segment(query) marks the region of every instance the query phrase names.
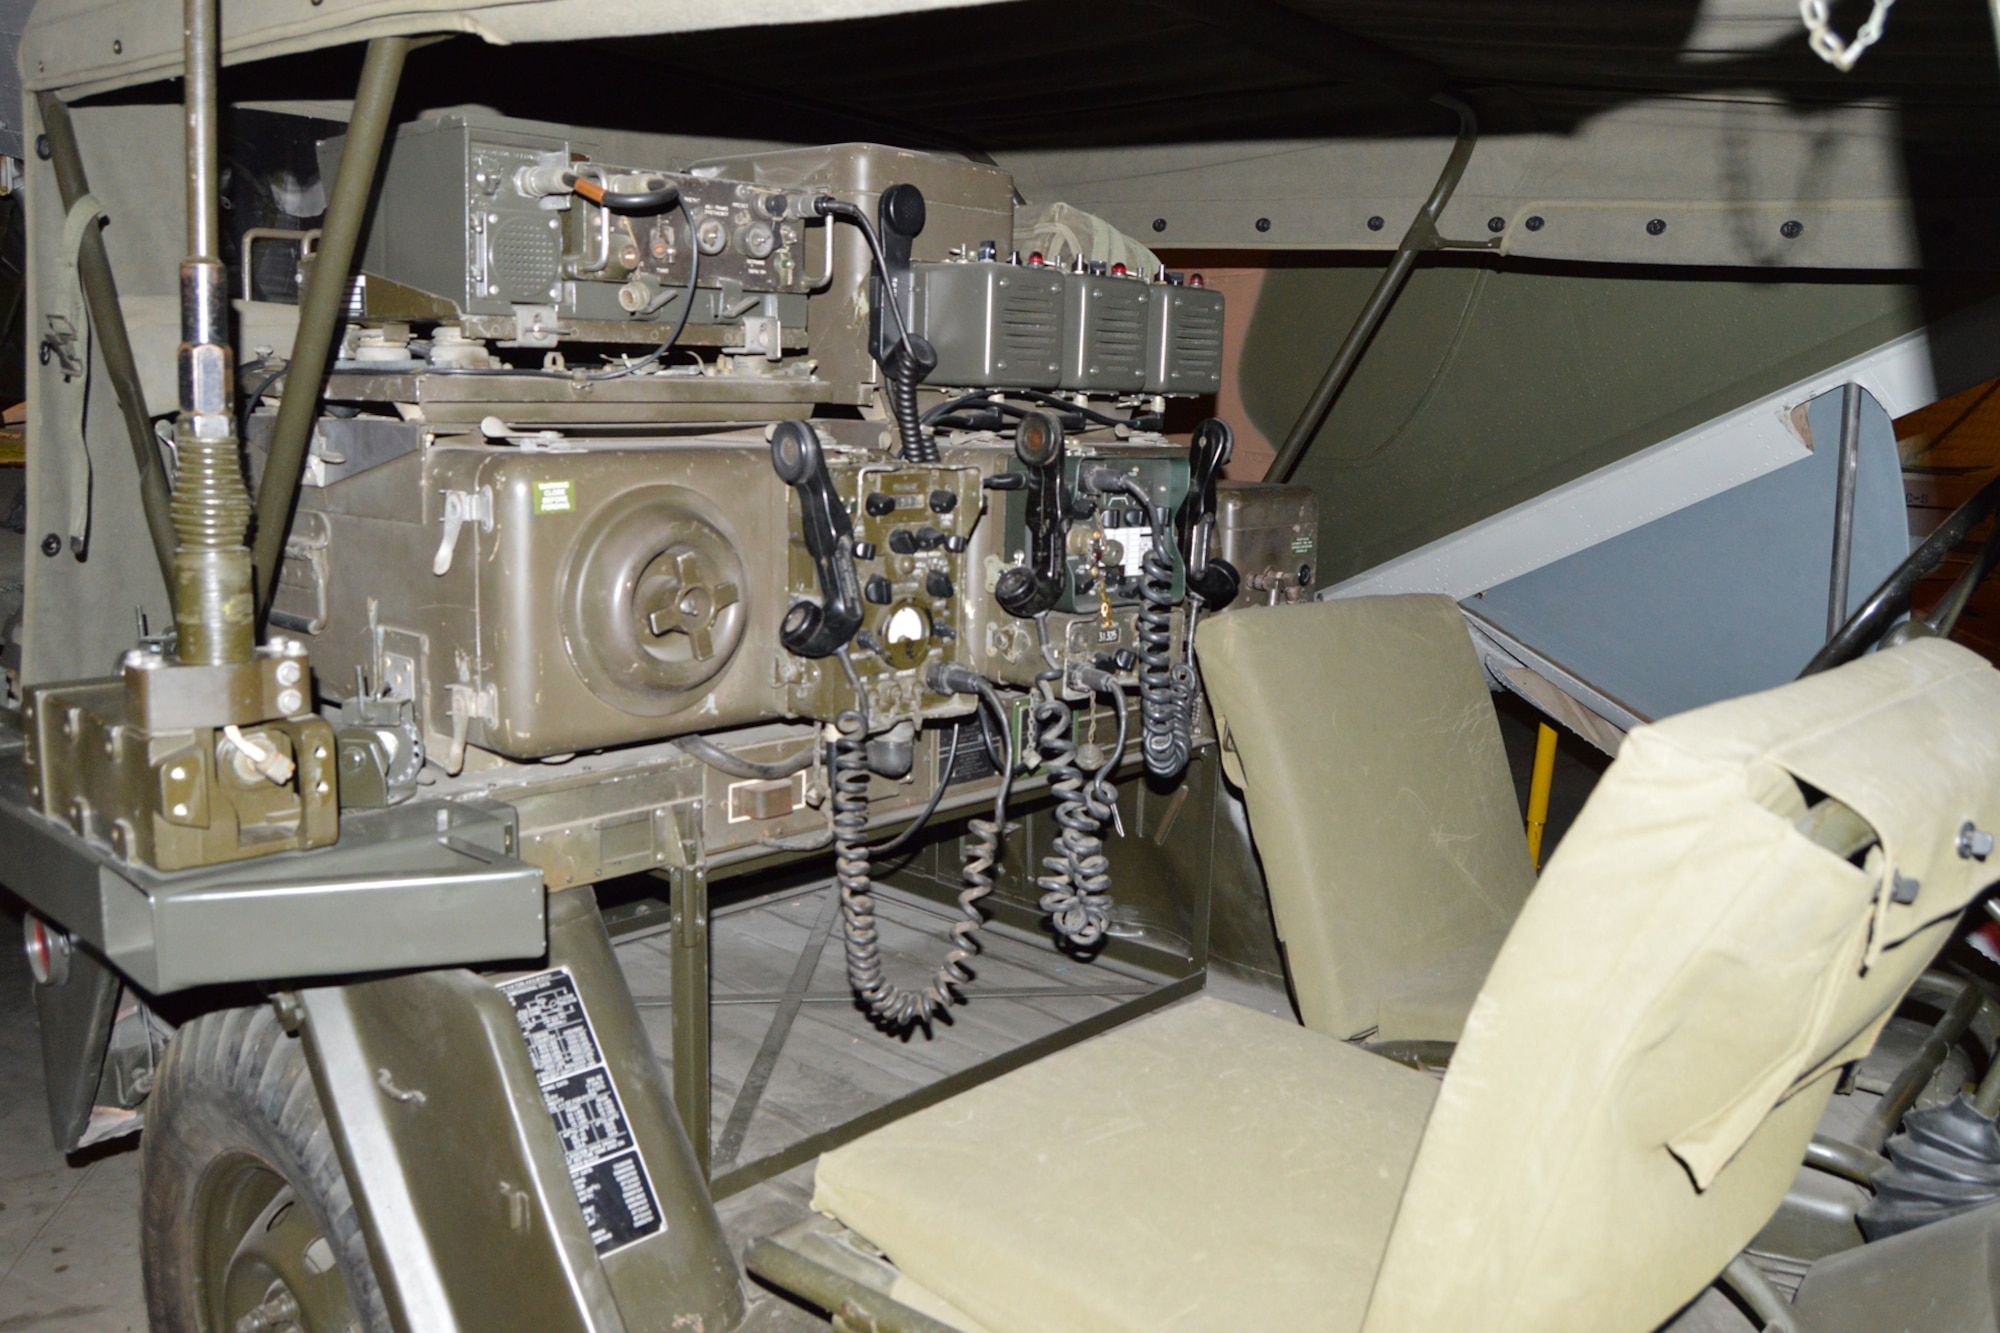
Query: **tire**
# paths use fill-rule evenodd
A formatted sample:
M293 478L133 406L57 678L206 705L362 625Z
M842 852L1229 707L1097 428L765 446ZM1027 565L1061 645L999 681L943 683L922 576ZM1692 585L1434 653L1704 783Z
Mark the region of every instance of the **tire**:
M165 1333L391 1333L357 1214L299 1040L283 1031L269 1005L206 1014L182 1027L168 1049L148 1102L142 1140L141 1254L151 1328Z

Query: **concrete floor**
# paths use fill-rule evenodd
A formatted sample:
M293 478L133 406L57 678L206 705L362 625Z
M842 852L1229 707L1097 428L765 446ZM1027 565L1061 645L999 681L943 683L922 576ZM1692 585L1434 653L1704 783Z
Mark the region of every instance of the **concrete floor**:
M138 1333L147 1326L138 1255L139 1160L136 1137L102 1145L68 1160L51 1145L38 1034L31 995L32 981L20 946L19 903L0 890L0 1333Z
M31 1329L48 1333L130 1333L147 1327L138 1256L139 1169L135 1138L109 1144L67 1159L50 1145L38 1035L26 962L18 945L21 904L0 889L0 1333ZM1607 760L1573 736L1562 735L1544 850L1552 850L1585 800ZM1523 703L1504 694L1495 698L1520 797L1525 805L1538 716ZM760 1301L758 1327L775 1329L812 1326L778 1302ZM752 1218L733 1215L751 1206L747 1200L729 1211L735 1230L755 1230ZM1264 997L1231 994L1226 999L1254 1003ZM810 1182L807 1177L792 1187L802 1197Z

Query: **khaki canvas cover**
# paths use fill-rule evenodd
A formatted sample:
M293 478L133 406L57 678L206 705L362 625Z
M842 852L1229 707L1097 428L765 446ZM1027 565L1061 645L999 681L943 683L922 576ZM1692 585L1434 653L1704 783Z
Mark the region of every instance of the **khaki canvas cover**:
M1459 610L1445 596L1402 596L1235 610L1200 625L1196 653L1224 741L1225 763L1241 786L1302 1018L1315 1031L1342 1038L1373 1033L1385 1039L1454 1040L1495 954L1535 880L1494 707Z
M1763 1225L1792 1181L1842 1064L1866 1054L1899 999L1935 954L1964 906L2000 876L2000 862L1963 859L1955 848L1963 822L2000 828L2000 674L1969 650L1934 639L1875 654L1840 670L1635 729L1552 859L1474 1006L1410 1180L1369 1315L1369 1330L1481 1327L1494 1333L1649 1330L1708 1283ZM1805 808L1800 781L1847 804L1878 832L1881 845L1861 867L1839 859L1794 827Z

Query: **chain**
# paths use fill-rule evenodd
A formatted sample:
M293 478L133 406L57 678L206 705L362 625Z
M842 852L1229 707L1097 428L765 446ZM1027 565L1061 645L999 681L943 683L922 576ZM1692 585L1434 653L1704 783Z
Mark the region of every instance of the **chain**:
M1830 28L1830 17L1827 0L1800 0L1800 13L1809 37L1809 46L1821 59L1843 72L1850 71L1863 53L1881 37L1889 11L1896 0L1874 0L1872 12L1851 43L1846 43Z

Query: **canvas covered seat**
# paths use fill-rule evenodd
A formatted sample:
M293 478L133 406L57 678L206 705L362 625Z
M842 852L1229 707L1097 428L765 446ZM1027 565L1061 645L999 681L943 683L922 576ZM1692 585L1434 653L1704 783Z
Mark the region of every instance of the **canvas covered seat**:
M1440 595L1361 598L1242 610L1204 622L1197 639L1199 665L1224 741L1225 770L1241 786L1295 996L1305 1025L1328 1036L1452 1041L1536 878L1492 699L1456 603Z
M1931 639L1874 655L1832 673L1636 729L1552 861L1490 973L1434 1101L1426 1077L1264 1015L1204 1000L1146 1019L896 1122L819 1160L815 1205L880 1247L908 1278L990 1333L1065 1333L1224 1328L1521 1333L1646 1333L1696 1295L1748 1243L1786 1194L1842 1065L1865 1054L1902 997L2000 866L1957 853L1960 826L2000 827L2000 674L1963 648ZM1804 785L1852 808L1880 839L1858 866L1813 841Z

